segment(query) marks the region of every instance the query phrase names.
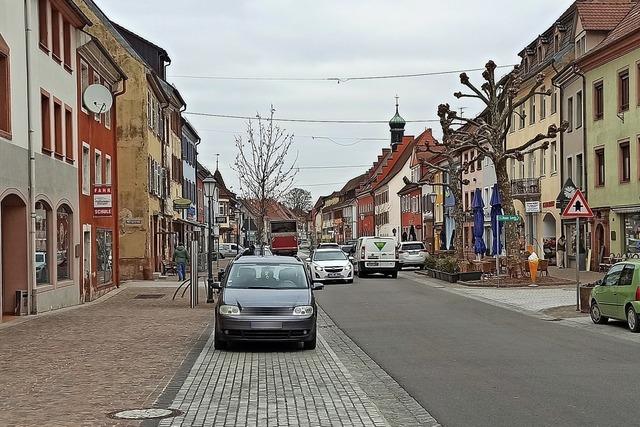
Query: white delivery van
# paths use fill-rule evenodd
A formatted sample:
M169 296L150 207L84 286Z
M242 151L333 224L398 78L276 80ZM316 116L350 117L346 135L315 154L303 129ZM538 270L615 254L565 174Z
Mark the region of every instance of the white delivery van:
M219 246L219 252L225 257L234 257L238 254L242 254L244 252L244 248L234 243L220 243Z
M360 237L357 241L354 259L354 266L356 274L361 278L373 273L381 273L396 278L399 268L399 264L396 239L393 237Z

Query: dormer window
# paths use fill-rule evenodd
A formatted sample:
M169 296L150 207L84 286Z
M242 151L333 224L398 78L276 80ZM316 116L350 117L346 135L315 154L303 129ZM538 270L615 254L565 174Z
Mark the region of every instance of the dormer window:
M542 45L539 45L537 48L537 62L540 63L544 60L544 49Z
M554 53L557 53L560 49L560 37L558 33L557 32L554 36Z

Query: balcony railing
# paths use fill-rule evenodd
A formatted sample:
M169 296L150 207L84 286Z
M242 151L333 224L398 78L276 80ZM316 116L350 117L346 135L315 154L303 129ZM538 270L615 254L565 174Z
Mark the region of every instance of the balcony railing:
M515 179L511 180L511 193L512 197L519 199L540 199L540 178L523 178L521 179Z

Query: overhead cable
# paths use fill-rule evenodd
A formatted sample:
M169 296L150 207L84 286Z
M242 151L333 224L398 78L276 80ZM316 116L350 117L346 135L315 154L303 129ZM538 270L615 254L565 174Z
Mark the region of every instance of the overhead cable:
M348 124L387 124L389 120L342 120L320 119L300 119L278 118L269 119L265 118L263 120L271 120L279 122L313 123L325 123ZM197 116L221 118L240 119L248 120L257 119L257 116L246 116L234 115L218 114L186 111L182 114ZM421 120L405 120L406 123L418 123L439 122L439 119L425 119Z

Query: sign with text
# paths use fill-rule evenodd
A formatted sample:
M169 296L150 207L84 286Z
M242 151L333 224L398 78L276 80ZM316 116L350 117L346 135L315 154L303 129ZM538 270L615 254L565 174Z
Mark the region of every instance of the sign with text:
M112 216L112 191L111 186L94 186L94 194L93 198L94 216L99 217Z
M540 201L529 201L525 202L525 212L528 213L538 213L542 212L540 207L541 205Z
M499 222L518 222L521 220L519 215L498 215L497 218Z
M223 224L227 222L226 217L227 216L217 216L215 219L215 223L219 224Z

